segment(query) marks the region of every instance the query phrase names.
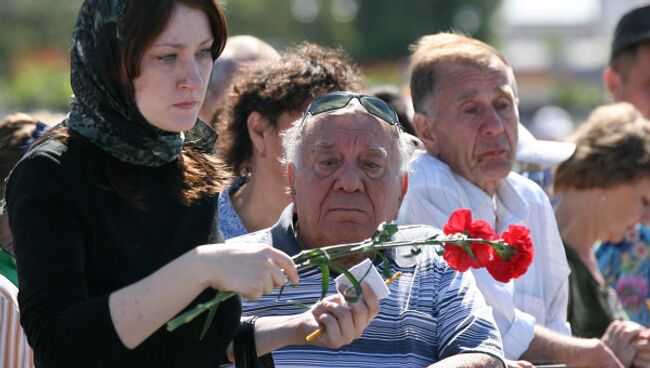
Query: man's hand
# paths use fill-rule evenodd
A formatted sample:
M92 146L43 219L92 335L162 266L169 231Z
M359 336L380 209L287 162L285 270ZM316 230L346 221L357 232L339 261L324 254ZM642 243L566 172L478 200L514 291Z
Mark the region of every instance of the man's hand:
M507 368L535 368L535 365L527 361L523 360L514 361L512 360L506 360Z
M637 336L634 342L634 346L636 351L632 366L636 368L650 368L650 330L646 328Z
M628 321L613 321L608 327L605 333L600 339L612 350L617 357L625 367L630 367L637 354L636 340L644 329L641 325Z
M335 349L349 344L356 339L361 336L364 330L377 315L380 309L380 305L378 300L371 287L366 283L362 283L362 297L356 302L349 304L341 294L332 295L326 298L321 302L315 305L309 312L313 315L310 333L319 328L322 330L322 334L310 342L314 345Z

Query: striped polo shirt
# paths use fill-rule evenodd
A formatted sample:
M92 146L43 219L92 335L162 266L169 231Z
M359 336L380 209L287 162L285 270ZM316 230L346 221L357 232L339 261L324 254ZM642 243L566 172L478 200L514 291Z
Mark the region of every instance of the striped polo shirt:
M285 347L272 353L276 367L423 367L453 355L464 353L485 353L503 359L503 348L496 324L491 313L475 283L471 273L460 273L450 268L431 246L426 246L417 257L410 257L410 248L400 248L386 254L391 260L391 274L401 270L402 276L388 286L392 294L381 302L381 310L361 336L351 344L335 350L307 345ZM321 275L319 269L310 269L300 272L300 284L295 287L286 287L278 302L279 289L255 302L244 300L243 315L269 316L298 314L306 310L286 301L290 300L310 305L318 301L321 291ZM282 214L278 223L271 228L237 238L231 241L259 241L271 244L293 256L301 250L294 236L294 220L293 209L291 204ZM394 236L395 240L423 239L440 231L432 227L416 226L405 226ZM337 291L332 277L329 289L330 294ZM380 271L386 266L382 263L375 263Z

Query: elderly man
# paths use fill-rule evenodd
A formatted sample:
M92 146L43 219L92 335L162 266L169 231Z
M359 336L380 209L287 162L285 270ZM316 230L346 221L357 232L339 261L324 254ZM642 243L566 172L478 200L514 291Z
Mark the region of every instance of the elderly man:
M256 63L234 80L230 93L224 99L218 125L220 136L216 146L224 162L232 171L235 177L219 196L218 207L219 228L223 235L227 239L270 227L276 222L282 211L292 200L286 189L287 185L286 171L281 162L283 153L281 135L297 119L301 117L305 109L315 98L330 92L341 90L360 90L362 86L361 71L340 50L321 46L313 43L304 42L283 52L278 60Z
M411 141L397 126L397 116L389 106L377 98L342 92L334 92L316 99L308 108L304 118L287 130L283 139L293 204L286 208L275 226L236 239L240 241L264 241L293 256L301 250L335 244L357 242L369 237L380 223L395 218L405 189L405 167L412 150ZM404 274L389 287L392 294L381 302L381 310L360 338L338 351L304 346L282 349L272 353L276 366L349 367L379 366L384 367L424 366L445 367L482 367L503 366L501 344L495 323L471 275L454 272L431 248L425 248L418 257L407 257L396 251L385 255L391 259L390 266L376 261L378 268L390 267L391 273L400 271ZM285 289L284 299L309 304L317 301L321 291L320 271L314 269L302 272L299 287ZM255 303L245 302L244 314L265 315L293 313L298 308L272 294ZM406 240L414 233L432 231L421 227L399 232L396 236ZM347 267L360 261L358 257L343 262ZM336 292L334 282L329 283L330 292Z
M569 269L551 206L544 192L535 184L511 171L518 137L517 89L512 69L503 55L485 43L458 34L440 33L424 37L413 47L411 89L415 113L414 123L418 137L423 141L426 151L417 153L409 167L409 189L399 213L398 223L442 226L455 208L470 208L475 217L488 221L497 232L502 232L511 224L523 224L530 227L535 253L533 264L521 278L507 283L496 282L483 270L474 270L478 286L492 309L503 339L506 359L525 359L537 362L560 362L575 366L598 366L619 367L620 363L603 340L570 338L570 328L566 321L568 297L568 281ZM522 360L511 365L531 366Z

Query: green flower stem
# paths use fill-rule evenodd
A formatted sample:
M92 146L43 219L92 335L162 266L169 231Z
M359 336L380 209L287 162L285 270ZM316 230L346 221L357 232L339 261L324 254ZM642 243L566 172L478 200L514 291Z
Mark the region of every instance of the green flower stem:
M200 315L200 314L218 306L221 302L226 300L233 296L238 295L234 292L222 291L218 291L215 297L204 303L198 305L192 309L182 314L171 320L167 324L167 330L172 331L184 324L188 323Z
M489 241L482 239L467 238L447 239L436 237L420 241L384 241L379 237L372 236L374 238L361 242L330 246L305 250L292 257L299 271L310 268L317 267L324 268L323 266L329 267L336 264L332 260L355 254L374 254L387 249L409 246L415 249L425 245L433 245L454 244L461 245L473 243L483 243L495 247L500 254L512 254L510 247L501 240ZM216 309L221 302L237 294L230 291L218 291L214 298L193 308L169 321L166 327L168 331L172 331L184 324L188 323L204 312ZM438 248L436 252L440 255L444 249ZM211 319L205 321L209 326ZM205 332L208 326L204 326ZM340 268L334 266L336 270Z

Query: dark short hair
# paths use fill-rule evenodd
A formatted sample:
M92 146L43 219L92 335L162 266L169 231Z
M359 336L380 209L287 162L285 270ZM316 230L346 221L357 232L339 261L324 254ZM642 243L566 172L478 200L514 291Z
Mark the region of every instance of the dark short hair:
M409 113L409 105L410 103L404 95L397 87L390 85L381 85L371 88L370 92L374 96L384 101L391 106L396 113L398 117L402 130L407 133L415 136L416 134L412 124L412 120Z
M650 4L646 4L632 9L623 15L619 20L615 28L611 46L610 65L614 66L616 59L622 54L636 50L639 44L650 40Z
M0 183L2 183L13 167L20 159L25 151L25 147L32 138L39 122L36 118L20 113L6 116L0 123ZM4 194L1 192L0 197Z
M650 47L650 39L646 40L640 41L619 51L614 55L612 57L609 64L612 69L618 73L624 78L628 77L627 76L627 72L630 68L636 64L638 52L641 47Z
M554 176L554 191L560 191L567 189L579 189L610 188L616 185L632 182L637 179L650 176L650 121L644 118L631 104L624 102L598 107L590 115L587 121L580 126L574 135L573 139L576 144L575 154L558 166Z
M244 175L250 172L253 147L249 134L247 123L249 115L253 112L258 112L275 126L280 115L286 112L302 112L313 99L329 92L341 90L360 91L363 85L359 68L339 49L328 48L308 42L304 42L281 54L280 60L264 61L252 65L243 73L237 76L226 97L216 124L220 134L217 146L225 162L232 170L235 175Z
M164 30L171 17L174 6L178 3L203 11L208 18L214 40L211 51L213 60L219 56L225 46L227 38L227 24L221 7L217 1L213 0L129 0L125 9L122 50L122 60L129 83L139 76L140 64L145 51Z

